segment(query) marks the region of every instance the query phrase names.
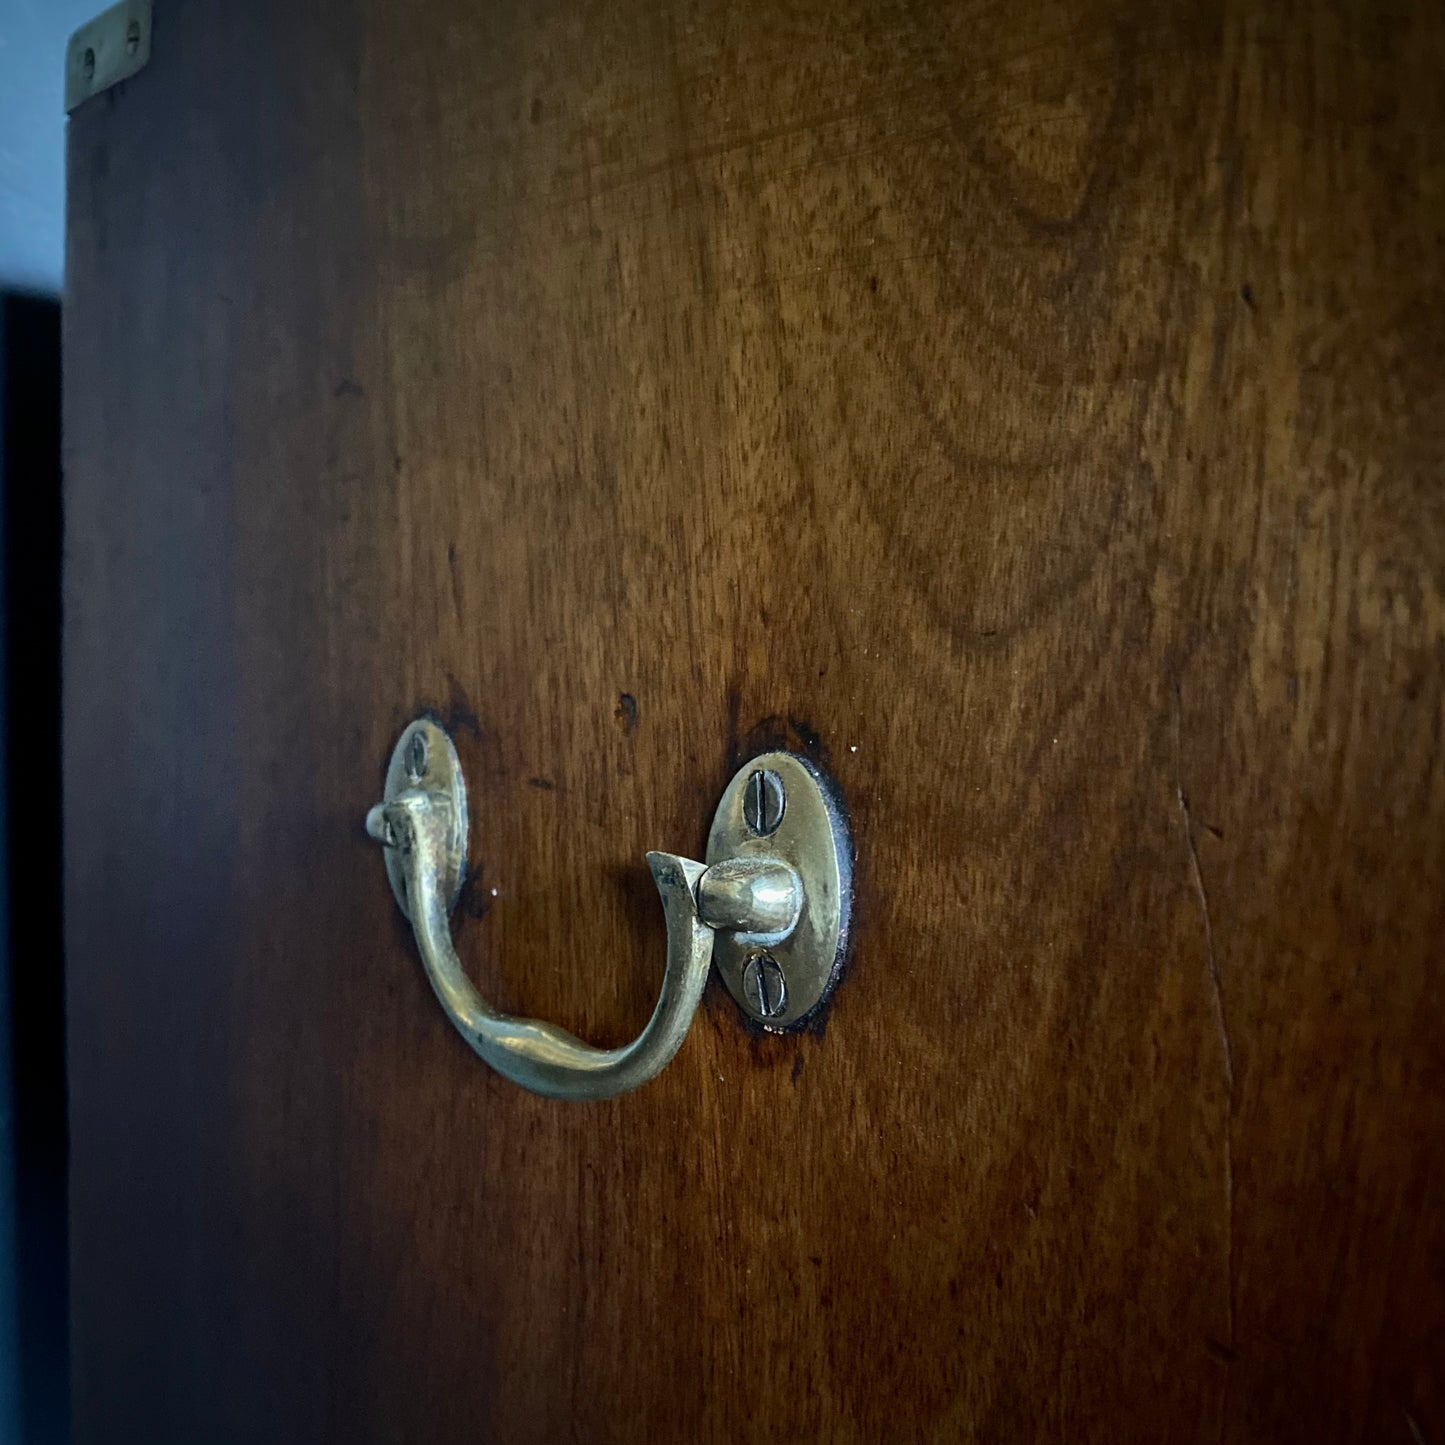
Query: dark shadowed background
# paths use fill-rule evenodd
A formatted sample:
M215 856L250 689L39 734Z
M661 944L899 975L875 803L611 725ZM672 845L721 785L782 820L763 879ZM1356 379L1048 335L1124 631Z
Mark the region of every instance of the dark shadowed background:
M0 0L0 550L6 608L0 650L3 661L4 766L0 770L0 1104L0 1444L68 1439L66 1146L59 826L60 296L62 287L64 166L63 55L68 34L103 6L91 0Z

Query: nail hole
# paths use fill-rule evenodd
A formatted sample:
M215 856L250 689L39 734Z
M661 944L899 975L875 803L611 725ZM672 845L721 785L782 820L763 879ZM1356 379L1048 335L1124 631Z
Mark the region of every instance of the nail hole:
M83 55L83 75L87 82L93 80L94 76L96 59L94 49L88 46Z

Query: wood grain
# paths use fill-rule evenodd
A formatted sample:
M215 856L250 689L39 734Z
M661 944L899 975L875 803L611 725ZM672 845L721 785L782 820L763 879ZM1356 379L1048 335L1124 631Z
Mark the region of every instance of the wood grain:
M150 67L71 119L66 366L66 810L76 1439L287 1440L1445 1440L1445 765L1441 758L1445 601L1445 20L1438 6L1067 3L634 3L246 5L159 0ZM781 740L821 757L847 796L860 857L855 954L824 1028L783 1040L750 1037L716 986L675 1064L639 1094L591 1107L536 1100L482 1069L436 1009L361 822L398 729L423 705L450 723L470 778L477 872L456 925L460 951L489 997L608 1043L641 1026L662 968L661 916L640 859L650 846L699 853L720 787L749 750Z

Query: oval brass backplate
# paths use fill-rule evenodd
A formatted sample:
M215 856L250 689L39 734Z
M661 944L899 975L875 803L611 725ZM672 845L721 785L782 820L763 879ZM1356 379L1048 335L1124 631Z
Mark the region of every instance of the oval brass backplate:
M455 907L465 874L468 833L468 823L465 782L458 755L448 733L427 717L418 717L403 731L391 755L385 779L383 804L389 804L410 788L446 794L451 802L450 831L445 852L445 865L438 881L440 890L449 910ZM386 872L396 901L406 918L411 918L405 879L405 865L399 850L390 847L384 850Z
M719 929L714 944L714 964L743 1013L769 1031L782 1032L804 1025L837 984L845 957L852 900L851 841L839 797L830 780L811 761L790 752L772 752L755 757L740 769L723 793L710 830L706 857L709 864L737 857L771 857L791 866L801 883L804 902L797 924L785 938L779 939Z

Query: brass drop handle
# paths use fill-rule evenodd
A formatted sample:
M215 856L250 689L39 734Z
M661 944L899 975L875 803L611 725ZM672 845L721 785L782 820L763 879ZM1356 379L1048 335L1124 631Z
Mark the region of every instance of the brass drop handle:
M770 755L775 767L797 772L793 824L785 830L784 782L773 768L746 768L725 794L709 842L711 865L660 852L646 854L667 921L666 964L658 1002L645 1028L630 1044L614 1049L595 1048L553 1024L502 1014L490 1007L466 976L452 943L449 920L463 884L468 828L465 784L457 753L447 733L429 718L420 718L401 735L388 770L384 800L367 814L367 831L383 846L394 895L411 922L428 979L447 1016L477 1054L496 1071L532 1092L560 1098L597 1100L626 1092L653 1078L676 1054L696 1013L718 937L726 937L735 969L722 971L735 998L767 1028L786 1028L806 1018L835 981L846 937L848 855L841 815L824 796L817 771L789 754ZM824 810L810 809L801 779L810 779ZM817 975L819 958L824 961L817 997L810 1003L810 971ZM736 848L722 855L739 823L744 834ZM816 835L819 815L827 822L826 846ZM799 993L789 1007L790 969Z

